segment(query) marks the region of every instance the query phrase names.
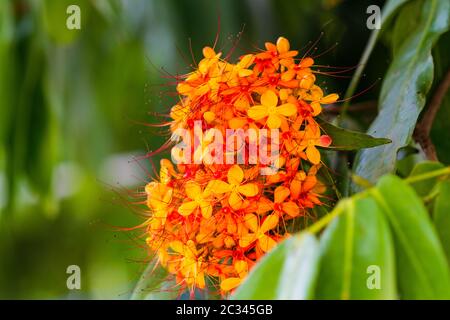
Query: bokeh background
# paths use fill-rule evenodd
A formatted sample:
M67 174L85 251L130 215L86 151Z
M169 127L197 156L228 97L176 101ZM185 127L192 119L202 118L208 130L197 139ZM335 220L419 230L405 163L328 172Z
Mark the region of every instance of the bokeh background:
M138 234L122 231L115 227L133 227L143 220L129 207L120 195L126 190L136 190L146 182L159 158L147 159L138 165L133 159L157 148L166 138L161 131L144 125L159 121L154 112L166 113L176 99L168 93L174 91L165 75L189 72L193 59L198 60L203 46L212 45L218 33L218 48L226 51L235 46L235 58L243 51L254 51L281 35L290 39L292 47L305 51L310 47L319 65L356 66L370 33L366 26L366 10L369 4L381 4L385 1L363 0L229 0L219 1L197 0L186 1L178 0L1 0L0 5L0 299L79 299L128 299L149 257ZM375 99L379 91L377 79L383 75L389 63L389 48L379 41L360 85L360 90L376 85L354 101L369 101ZM353 72L349 72L342 77L324 77L319 80L330 91L344 93ZM81 267L82 290L68 290L66 286L66 267L74 264ZM67 30L66 25L66 9L72 3L81 7L81 30Z

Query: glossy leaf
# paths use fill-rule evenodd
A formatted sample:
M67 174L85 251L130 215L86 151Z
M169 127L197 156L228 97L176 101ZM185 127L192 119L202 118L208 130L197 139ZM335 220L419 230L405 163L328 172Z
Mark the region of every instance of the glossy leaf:
M400 148L406 146L413 132L419 115L425 104L425 98L433 81L433 60L431 54L431 50L436 40L449 28L450 1L431 0L423 1L420 18L417 22L415 30L411 30L396 54L384 80L379 100L379 114L370 127L368 133L375 136L390 138L393 142L389 144L370 149L361 150L355 159L354 170L356 174L374 183L383 175L394 171L397 153ZM360 189L354 185L353 190Z
M369 148L382 145L387 144L391 142L391 140L382 138L375 138L371 136L364 133L349 130L338 127L334 125L323 120L320 120L319 123L324 133L328 135L332 138L332 144L328 148L336 150L357 150L365 148Z
M435 227L446 255L450 267L450 181L442 181L439 185L439 194L436 199L434 206L433 216Z
M254 268L243 283L238 288L232 298L235 299L249 299L253 300L260 299L307 299L311 297L318 267L318 261L319 253L318 242L313 235L306 233L291 237L280 244L273 250L261 259L261 260Z
M389 221L393 235L396 255L397 275L399 283L399 294L402 299L450 299L450 283L449 272L442 247L426 210L419 197L409 185L396 176L388 175L381 178L376 188L372 189L371 193L375 198Z
M393 245L388 225L380 209L372 198L367 197L359 200L349 199L343 201L336 210L343 210L340 216L338 216L326 230L321 239L321 250L322 254L315 298L322 299L396 299L396 288Z

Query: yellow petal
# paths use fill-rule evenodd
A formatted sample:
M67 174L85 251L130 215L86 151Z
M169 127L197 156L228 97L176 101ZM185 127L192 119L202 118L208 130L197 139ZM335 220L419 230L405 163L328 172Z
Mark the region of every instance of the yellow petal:
M212 48L207 46L203 48L203 56L206 58L213 58L217 55L216 54Z
M256 184L252 183L248 183L248 184L238 186L238 189L237 187L238 192L248 197L252 197L257 195L259 191L258 187Z
M312 115L315 116L319 115L321 112L322 111L322 107L321 107L320 103L315 101L310 104L313 110L313 111Z
M271 90L268 90L262 94L261 99L261 104L266 107L273 107L277 106L278 102L278 98L276 94Z
M290 103L287 103L277 107L276 111L280 114L288 117L293 115L296 114L297 110L296 106L294 104Z
M281 124L281 120L279 116L275 114L272 114L268 117L267 122L267 127L271 129L276 129L280 128Z
M276 44L278 52L280 53L284 53L288 51L289 51L290 47L289 41L285 38L283 37L279 37Z
M176 240L169 243L169 247L175 252L181 254L183 254L184 250L184 244L180 241Z
M245 234L247 235L243 235L239 240L239 246L243 248L245 248L252 244L255 240L256 242L256 238L255 234Z
M236 271L239 275L239 277L243 278L248 272L248 263L244 260L239 260L235 262L234 265Z
M213 192L211 193L219 194L226 193L231 191L231 186L227 183L223 181L219 180L214 180L210 182L207 187L208 192Z
M189 201L189 202L182 203L178 209L178 211L181 215L186 216L187 216L193 213L196 208L197 210L198 204L198 203L194 201Z
M194 199L198 197L200 195L202 191L200 187L196 182L190 181L188 182L187 182L185 186L185 190L187 195L190 199Z
M261 105L257 105L257 106L252 107L247 110L247 113L250 118L254 120L260 120L268 116L268 108L265 106Z
M241 169L239 165L233 165L228 171L227 176L228 182L232 185L238 185L243 181L244 177L244 173L242 169Z
M335 94L330 94L324 97L320 100L320 103L325 104L329 104L333 103L337 101L339 97L339 95Z
M280 186L276 188L274 192L274 202L277 203L281 203L290 195L290 191L287 187L281 186Z
M245 77L249 76L253 74L253 70L247 69L240 69L238 73L239 77Z
M272 215L267 216L260 228L260 233L264 233L263 234L270 230L271 230L277 226L279 222L279 218L276 214L272 214Z
M320 163L320 153L315 146L308 146L306 150L306 154L308 159L312 164L316 164Z
M262 251L267 252L277 245L276 241L274 240L270 237L266 235L265 235L261 237L260 236L258 243L259 241L259 247L260 247Z
M246 214L244 217L244 223L251 231L255 232L259 229L258 228L259 225L257 216L253 214Z
M224 280L223 280L220 285L221 290L226 292L231 290L237 287L242 281L242 279L240 278L228 278Z
M228 200L229 204L233 210L239 210L242 206L243 201L239 193L235 192L231 192L231 193Z
M210 203L206 201L202 201L200 204L200 207L203 218L208 219L212 216L213 207L212 207L211 203Z

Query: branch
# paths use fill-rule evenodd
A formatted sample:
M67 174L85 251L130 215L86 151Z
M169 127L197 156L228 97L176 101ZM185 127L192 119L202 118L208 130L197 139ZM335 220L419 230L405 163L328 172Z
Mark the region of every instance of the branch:
M442 81L437 88L426 110L425 114L418 124L417 124L413 135L416 142L418 142L424 151L424 152L428 160L438 161L438 160L434 144L431 140L430 135L431 129L435 118L445 96L450 87L450 68L446 74Z

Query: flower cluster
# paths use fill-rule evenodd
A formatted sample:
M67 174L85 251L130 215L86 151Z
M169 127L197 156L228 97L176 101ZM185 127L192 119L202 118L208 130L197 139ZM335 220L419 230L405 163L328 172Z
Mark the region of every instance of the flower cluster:
M280 37L275 44L267 42L264 51L241 56L236 64L228 62L208 46L203 49L203 58L193 72L183 77L176 87L180 100L171 110L170 130L174 133L179 129L186 130L195 140L194 123L200 121L204 131L213 128L226 135L226 129L275 129L280 131L279 154L273 166L277 169L267 176L259 173L268 164L250 164L248 157L240 164L206 163L202 161L209 142L202 142L193 152L196 162L174 164L168 160L162 160L158 179L147 184L145 188L149 217L146 223L146 238L148 246L157 253L160 264L176 277L177 284L182 288L204 288L207 277L216 280L223 295L237 287L258 259L289 234L286 226L315 206L320 205L325 188L317 178L321 157L317 147L328 147L331 142L330 137L323 134L315 118L321 113L322 105L333 103L339 98L337 94L324 95L322 89L315 84L316 78L312 69L314 62L310 57L297 58L298 52L291 49L287 39ZM233 155L248 148L248 137L239 143L224 147L224 152Z

